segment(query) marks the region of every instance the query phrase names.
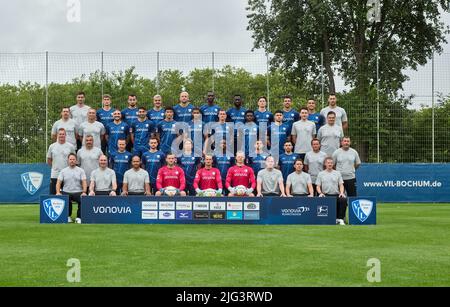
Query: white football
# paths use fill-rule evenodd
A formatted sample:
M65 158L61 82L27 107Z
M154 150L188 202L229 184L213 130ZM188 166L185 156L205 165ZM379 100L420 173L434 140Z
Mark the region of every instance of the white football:
M205 195L203 196L210 197L215 197L217 193L216 190L212 189L206 189L203 194Z
M167 196L175 196L177 192L177 189L175 187L169 186L165 188L164 191Z
M245 186L241 185L240 185L236 187L235 186L236 194L236 195L241 196L245 195L247 191L247 188Z

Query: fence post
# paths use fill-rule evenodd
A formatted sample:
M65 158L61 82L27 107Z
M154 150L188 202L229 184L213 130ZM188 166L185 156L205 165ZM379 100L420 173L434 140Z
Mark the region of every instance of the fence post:
M45 156L49 145L48 144L48 106L49 92L48 88L49 76L49 53L50 52L46 51L46 69L45 98L45 144L45 152L44 150ZM48 160L45 157L44 161Z
M160 53L158 50L157 55L157 73L156 80L157 94L160 95Z
M435 163L435 79L434 81L435 75L435 55L433 50L432 59L432 107L432 163Z
M104 53L102 50L101 55L101 95L102 93L101 101L103 101L104 89Z
M212 91L215 92L215 52L212 52Z
M377 50L376 57L376 64L377 90L377 163L380 163L380 87L379 68L379 53Z
M266 81L267 99L267 108L270 112L270 73L269 75L270 67L270 62L269 55L270 54L266 53L266 77L267 75Z
M323 52L320 53L321 59L320 58L321 64L321 73L320 71L321 79L321 98L322 110L324 107L324 85L325 87L324 80L324 75L323 71L324 69L323 64L324 58L323 60L324 54Z

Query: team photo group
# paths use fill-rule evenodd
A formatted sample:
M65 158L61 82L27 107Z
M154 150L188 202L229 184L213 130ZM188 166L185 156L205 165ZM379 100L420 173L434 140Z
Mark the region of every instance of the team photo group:
M190 102L189 93L181 92L178 103L173 106L164 105L161 95L153 96L153 105L145 106L138 103L138 97L132 93L128 97L128 107L122 110L114 108L111 95L104 95L101 108L97 109L87 106L85 93L79 92L76 96L76 105L61 108L61 118L52 125L52 143L48 149L47 161L51 168L50 195L69 195L69 222L72 222L72 202L78 203L76 223L81 223L81 196L119 196L137 195L174 196L218 196L261 197L268 196L291 197L323 197L328 196L337 198L337 224L344 225L348 197L356 196L356 170L361 163L358 153L351 146L351 138L347 135L348 119L345 110L337 105L336 95L330 93L327 107L318 111L315 99L308 99L304 107L294 110L292 96L282 97L282 108L272 113L268 109L266 96L258 97L256 111L245 109L242 95L234 95L232 108L226 110L217 105L214 92L207 92L205 104L197 107Z

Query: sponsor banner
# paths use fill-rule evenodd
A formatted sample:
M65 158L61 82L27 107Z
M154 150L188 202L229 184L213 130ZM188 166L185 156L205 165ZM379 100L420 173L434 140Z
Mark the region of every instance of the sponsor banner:
M224 202L210 202L210 210L213 211L225 211L226 209L226 203Z
M192 210L192 202L176 202L176 210Z
M244 220L260 220L260 212L258 211L244 211Z
M142 204L142 210L158 210L158 202L156 201L143 201Z
M227 205L227 210L232 211L237 211L241 210L242 212L243 208L243 202L228 202Z
M182 210L180 211L176 211L176 220L191 220L193 219L193 215L191 210Z
M260 209L260 203L258 202L244 202L244 210L247 211L259 211Z
M211 211L210 214L210 219L213 220L226 220L226 211Z
M142 220L157 220L158 218L158 211L142 211Z
M193 211L193 219L196 220L209 220L209 211Z
M243 215L242 211L227 211L227 220L243 220Z
M159 211L159 219L162 220L174 220L175 218L175 211Z
M348 211L349 213L349 224L354 225L376 225L376 198L372 197L352 197L348 199L349 205Z
M358 195L371 196L376 197L378 202L450 202L450 167L450 163L445 164L363 164L358 169L356 174Z
M169 211L175 210L175 202L173 201L163 201L159 202L159 210L171 210Z
M68 216L69 198L67 195L63 196L47 195L40 195L40 224L63 224L68 222Z
M0 185L2 188L2 192L0 195L0 203L40 203L40 195L44 195L49 194L50 178L50 167L46 164L0 164Z
M208 211L209 209L209 202L201 201L195 201L197 202L193 202L193 210L203 211L202 210Z

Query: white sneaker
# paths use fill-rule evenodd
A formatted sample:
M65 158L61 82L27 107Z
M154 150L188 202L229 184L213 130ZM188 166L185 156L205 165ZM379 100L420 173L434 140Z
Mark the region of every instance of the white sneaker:
M71 217L69 215L68 219L68 223L73 223L73 221Z
M81 219L80 218L76 218L75 221L75 223L80 224L81 224Z
M340 219L339 221L339 225L344 225L345 226L346 225L343 219Z

